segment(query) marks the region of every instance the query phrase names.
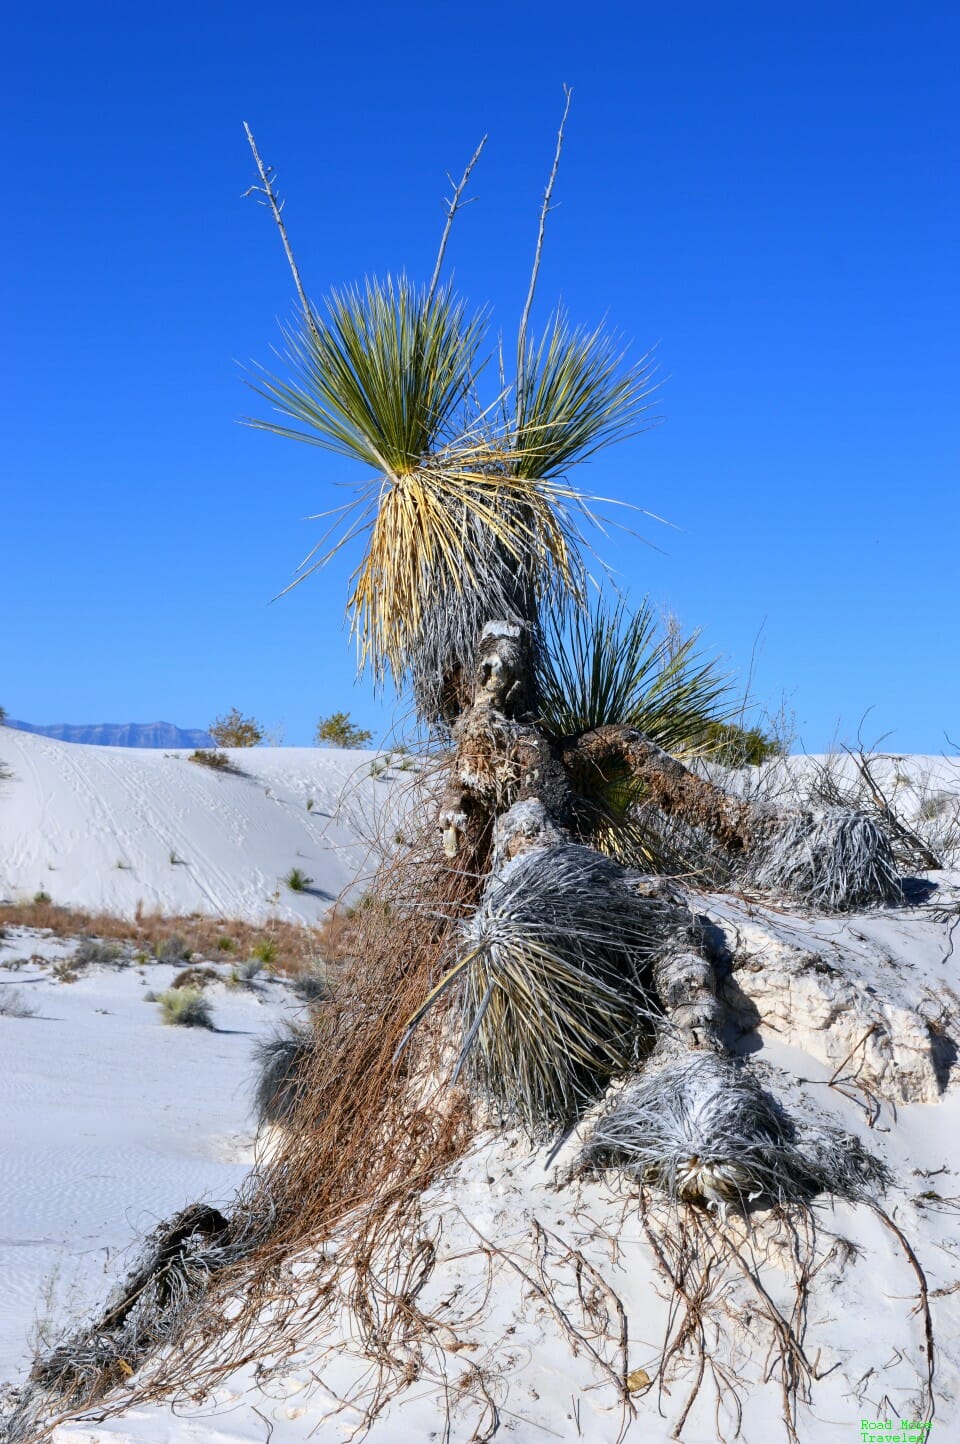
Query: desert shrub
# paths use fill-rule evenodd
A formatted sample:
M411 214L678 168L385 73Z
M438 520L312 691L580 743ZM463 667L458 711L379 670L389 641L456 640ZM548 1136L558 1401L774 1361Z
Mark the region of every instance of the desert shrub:
M179 989L173 988L159 995L157 1001L161 1007L163 1023L169 1025L213 1029L212 1013L200 987L185 987Z
M298 867L293 867L287 875L284 880L288 888L295 892L302 892L307 890L314 880L309 877Z
M315 745L328 745L344 748L360 748L366 745L372 740L373 734L370 730L359 727L350 720L350 714L345 711L338 711L325 718L319 720L315 734Z
M153 952L156 960L163 963L187 963L191 956L191 949L179 933L173 933L154 944Z
M298 1027L290 1027L283 1032L262 1040L256 1045L254 1054L256 1071L254 1095L255 1112L259 1123L287 1123L293 1115L310 1075L315 1045L313 1029Z
M230 975L227 981L227 986L233 988L249 988L256 989L257 980L263 971L263 965L259 958L248 958L244 963L238 963L235 967L230 969Z
M8 715L5 709L0 705L0 726L5 725L7 716Z
M302 1001L310 1005L316 1005L330 998L330 991L326 971L318 968L317 970L305 972L294 979L292 985L294 993Z
M81 940L72 960L74 966L86 966L100 964L110 965L118 963L123 958L123 950L117 942L103 942L94 938L87 937Z
M233 747L240 748L256 746L264 740L265 732L261 724L253 717L244 717L235 706L226 714L217 718L208 729L218 747Z
M758 766L770 758L783 755L783 745L778 739L757 727L747 728L731 722L712 720L704 727L701 738L702 749L713 759L730 768Z
M277 963L280 954L278 944L272 939L263 939L252 948L252 957L265 966L271 966Z
M0 992L0 1016L7 1017L24 1018L36 1016L38 1009L36 1005L24 997L22 991L18 988L2 988Z
M222 936L217 939L216 947L219 952L231 953L237 951L237 945L234 939L228 936Z
M226 771L237 770L232 767L230 759L225 752L215 749L197 749L189 756L188 760L215 770Z
M50 896L42 887L33 896L33 903L39 906L40 905L48 904L52 901Z
M198 988L202 990L207 984L219 982L219 976L214 969L208 966L190 966L178 973L170 985L171 989Z

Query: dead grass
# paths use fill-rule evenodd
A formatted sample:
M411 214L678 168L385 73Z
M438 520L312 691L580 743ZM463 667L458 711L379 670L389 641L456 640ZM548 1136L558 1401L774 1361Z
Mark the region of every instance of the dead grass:
M421 1196L438 1175L461 1156L475 1133L472 1115L464 1092L448 1085L452 1063L442 1009L400 1054L407 1022L454 957L460 925L476 904L481 880L478 859L462 852L453 864L437 853L431 818L419 843L385 864L360 907L339 909L324 929L311 931L312 946L333 953L329 999L311 1024L322 1031L321 1045L312 1049L279 1149L254 1172L229 1212L230 1263L212 1277L195 1309L177 1325L175 1347L148 1360L120 1398L99 1405L107 1414L129 1408L134 1400L201 1396L250 1358L294 1355L311 1327L347 1307L377 1380L373 1413L423 1372L420 1345L430 1329L415 1300L433 1270L433 1255L422 1241ZM29 1406L47 1417L31 1437L47 1438L55 1423L111 1393L115 1379L91 1377L83 1400L32 1399ZM177 928L188 938L192 924L215 946L226 926L222 920L176 919Z
M276 920L262 925L235 919L199 915L173 915L139 910L131 919L43 902L32 902L0 905L0 926L18 926L50 932L59 937L84 937L127 944L132 952L156 953L174 934L182 938L193 957L216 958L228 951L221 940L228 938L235 946L229 950L232 956L252 956L256 948L271 943L271 967L293 976L315 971L319 961L328 958L329 941L343 925L322 923L319 928Z

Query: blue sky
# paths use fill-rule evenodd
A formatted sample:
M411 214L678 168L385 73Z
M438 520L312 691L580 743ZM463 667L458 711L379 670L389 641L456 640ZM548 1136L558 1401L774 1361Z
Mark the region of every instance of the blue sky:
M958 12L947 4L649 4L323 5L172 2L19 5L8 13L1 73L7 223L0 244L7 364L2 396L2 601L6 630L0 700L12 715L36 722L166 719L198 727L235 704L297 744L310 742L317 717L341 707L381 733L404 706L358 683L342 616L349 558L270 606L318 535L305 517L342 499L333 483L359 478L346 462L237 424L265 406L244 386L242 365L266 361L294 307L293 287L269 216L241 194L255 179L241 124L248 120L287 197L286 218L310 294L390 269L430 277L450 170L458 174L483 132L490 138L449 252L458 287L511 333L526 289L539 206L566 82L575 92L537 299L540 323L560 297L576 321L609 320L639 352L658 344L661 424L579 471L585 488L629 500L671 521L641 525L649 546L616 534L599 547L635 598L648 592L746 679L757 702L775 712L784 697L807 749L863 732L898 750L943 750L960 736L960 669L956 664L958 502Z

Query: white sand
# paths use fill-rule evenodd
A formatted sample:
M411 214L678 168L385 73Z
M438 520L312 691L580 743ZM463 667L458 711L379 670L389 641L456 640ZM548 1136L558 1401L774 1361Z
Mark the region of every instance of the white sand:
M72 745L6 728L0 730L0 759L13 774L0 787L0 895L17 901L44 890L54 902L131 916L140 902L146 911L187 914L194 910L257 921L271 915L313 922L370 864L370 846L397 782L410 775L389 770L371 777L377 753L332 749L229 749L228 754L242 775L221 773L189 761L189 752ZM281 881L294 866L315 880L312 892L293 894Z
M40 1009L36 1018L0 1018L0 1270L5 1284L0 1336L0 1378L20 1378L28 1362L27 1331L51 1295L78 1314L102 1297L138 1231L195 1198L226 1199L242 1177L252 1142L245 1092L252 1040L291 1004L279 984L261 996L214 988L215 1034L165 1028L141 993L170 979L171 969L97 969L73 985L57 984L38 962L0 973L0 988L19 988ZM633 1400L637 1417L625 1417L615 1391L585 1346L577 1351L535 1287L541 1262L568 1316L615 1371L624 1369L617 1338L591 1325L576 1289L576 1249L606 1283L585 1275L584 1295L616 1313L607 1284L622 1303L627 1326L627 1368L658 1372L669 1306L629 1188L605 1179L557 1191L554 1172L516 1138L487 1139L425 1202L438 1250L437 1266L418 1304L441 1319L422 1374L372 1425L378 1444L483 1437L491 1417L477 1385L481 1369L500 1414L500 1438L514 1440L669 1440L693 1380L688 1368ZM181 757L77 747L0 731L0 756L18 775L0 786L0 891L31 893L41 884L58 901L123 910L142 896L147 906L265 915L278 876L299 864L328 892L340 891L363 847L342 820L334 842L305 811L306 795L329 811L358 755L279 750L244 754L251 780L210 776ZM954 1078L935 1102L882 1105L872 1128L853 1062L832 1088L821 992L803 998L795 1035L785 1038L772 1010L742 1045L765 1063L789 1107L817 1107L885 1159L896 1177L885 1207L910 1239L928 1278L938 1347L932 1441L960 1438L960 1092ZM926 1364L915 1277L892 1235L868 1208L824 1201L815 1208L823 1267L814 1284L804 1347L817 1376L796 1420L802 1444L861 1440L860 1421L914 1418ZM922 906L827 920L721 898L704 902L731 934L767 939L769 966L787 970L796 949L818 953L887 1018L894 1039L906 1035L908 1016L931 1019L960 992L960 874L936 874L939 890ZM117 1420L71 1424L57 1432L61 1444L228 1444L351 1439L364 1418L343 1396L362 1402L370 1369L342 1326L304 1342L304 1357L256 1384L248 1370L196 1409L136 1408ZM714 1359L737 1370L744 1413L741 1437L753 1444L785 1439L779 1376L766 1378L769 1330L757 1313L751 1326L707 1337ZM787 1237L776 1243L769 1218L760 1214L749 1231L734 1218L727 1227L776 1305L789 1317L795 1298ZM719 1406L709 1374L681 1437L697 1444L735 1436L730 1394ZM62 957L66 946L15 935L2 943L0 962L36 952ZM925 1065L919 1054L900 1052L889 1070L882 1048L869 1062L888 1083ZM314 916L323 899L286 896L283 915ZM135 877L111 876L121 847ZM731 1274L730 1302L748 1297L743 1279ZM489 1262L484 1239L510 1254ZM902 762L919 776L930 759ZM381 784L364 780L371 806ZM574 1155L572 1141L556 1161L560 1168ZM186 864L170 867L171 848Z

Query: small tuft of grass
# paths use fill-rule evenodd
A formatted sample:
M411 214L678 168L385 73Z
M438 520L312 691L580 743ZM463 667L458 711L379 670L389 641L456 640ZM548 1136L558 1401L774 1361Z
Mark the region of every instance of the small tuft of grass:
M188 760L215 770L232 772L237 770L232 764L230 757L224 752L217 749L197 749L189 756Z
M189 962L191 955L191 950L179 932L168 935L165 939L155 942L153 950L155 959L159 962L172 964Z
M24 997L21 989L17 988L9 989L5 988L0 991L0 1016L7 1017L24 1018L36 1016L38 1009L36 1005Z
M103 942L93 937L85 937L80 941L71 963L76 967L95 965L126 965L122 948L117 942Z
M252 948L252 958L258 960L263 966L272 967L279 961L280 953L279 947L274 939L268 938L262 940Z
M313 882L312 878L308 876L298 867L293 867L287 875L284 880L288 888L295 892L305 892Z
M159 995L157 999L161 1009L163 1023L167 1025L213 1029L212 1011L200 987L184 987L179 989L173 988Z
M217 951L225 953L232 953L237 951L237 944L233 938L224 935L218 938L216 944Z
M42 887L34 894L33 901L35 905L42 906L51 902L51 897Z

